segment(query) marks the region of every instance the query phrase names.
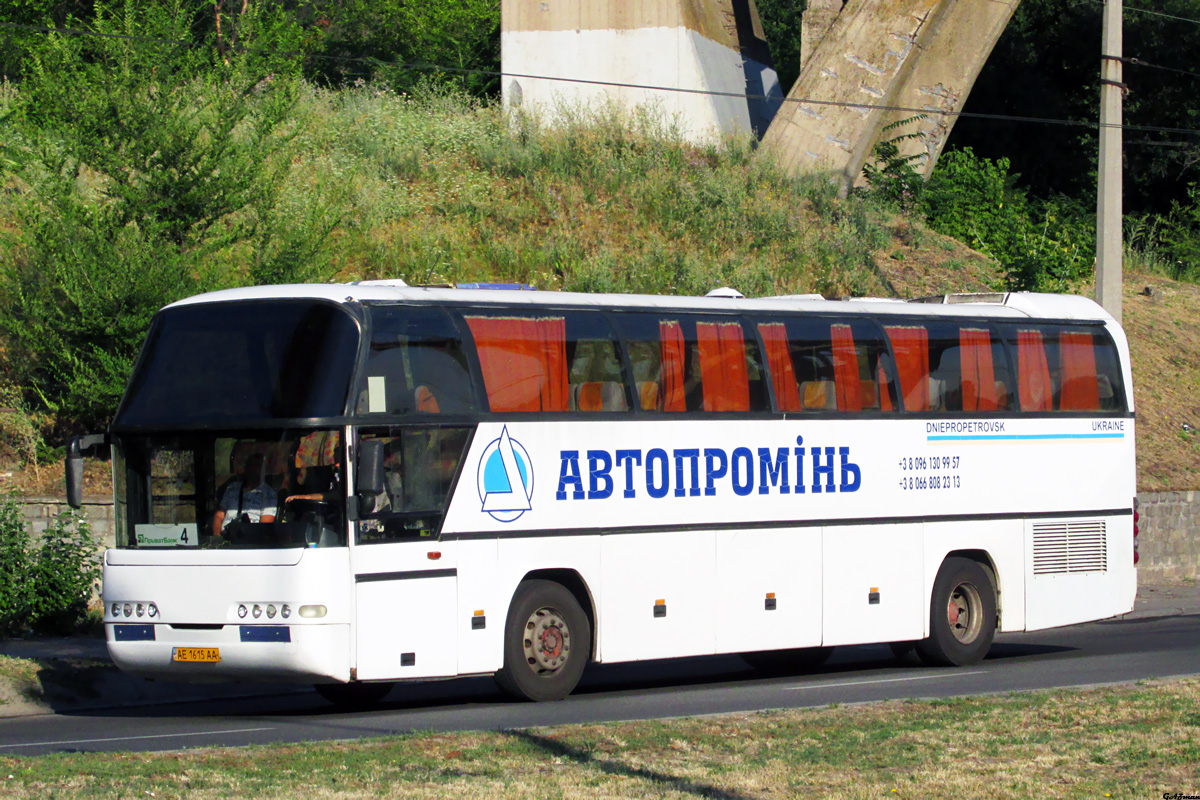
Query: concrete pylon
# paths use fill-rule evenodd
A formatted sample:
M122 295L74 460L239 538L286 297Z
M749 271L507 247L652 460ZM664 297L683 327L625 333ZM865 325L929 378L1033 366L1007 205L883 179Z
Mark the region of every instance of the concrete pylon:
M763 140L762 147L794 174L829 173L847 190L860 177L863 166L882 136L919 132L921 137L898 142L902 153L918 155L911 164L925 176L931 172L960 111L979 72L1018 5L1018 0L848 0L804 65L801 74ZM925 117L884 134L885 127L923 112ZM810 0L810 6L832 4L826 0ZM921 110L890 111L883 107Z
M827 34L837 19L844 5L844 0L809 0L802 15L801 46L801 71L806 66L816 48Z
M563 105L588 104L613 97L630 106L652 104L677 123L686 139L702 143L735 131L762 137L783 100L754 0L501 0L502 94L504 105L545 113Z

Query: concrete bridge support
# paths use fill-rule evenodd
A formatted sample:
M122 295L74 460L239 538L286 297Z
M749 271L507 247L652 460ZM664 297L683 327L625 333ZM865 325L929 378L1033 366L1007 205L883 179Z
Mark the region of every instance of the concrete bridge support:
M846 189L853 185L888 125L924 113L924 117L901 127L893 134L919 132L921 137L900 143L902 153L919 156L912 163L923 175L931 172L976 77L1018 5L1019 0L846 0L810 0L804 23L817 43L805 55L801 74L765 135L762 146L792 173L829 173ZM884 107L921 110L888 110Z
M587 105L612 97L628 106L653 104L678 125L686 138L700 143L734 131L763 136L784 97L772 64L754 0L502 0L502 95L505 106L552 114L558 106ZM680 91L635 87L669 87Z

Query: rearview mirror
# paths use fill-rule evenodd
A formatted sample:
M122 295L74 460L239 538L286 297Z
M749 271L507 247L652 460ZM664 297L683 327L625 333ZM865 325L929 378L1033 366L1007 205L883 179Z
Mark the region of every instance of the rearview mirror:
M93 434L84 436L74 436L68 441L65 459L65 476L67 501L70 508L79 509L82 505L83 454L96 446L107 445L107 436L103 434Z

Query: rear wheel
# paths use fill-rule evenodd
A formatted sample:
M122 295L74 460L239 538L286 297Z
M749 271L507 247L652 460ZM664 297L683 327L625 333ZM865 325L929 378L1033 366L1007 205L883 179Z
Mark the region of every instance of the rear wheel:
M833 653L833 647L812 647L807 648L751 652L741 654L742 659L755 669L763 672L778 674L816 669L825 663Z
M997 620L997 605L995 589L991 578L981 565L969 559L955 557L946 559L938 573L932 593L930 617L930 637L916 644L918 653L925 663L941 665L971 665L981 661L989 649L995 635Z
M327 701L337 706L350 709L364 709L375 705L382 700L392 689L395 684L388 682L376 683L315 684L314 689Z
M542 579L523 582L517 589L506 622L504 640L504 666L494 676L502 690L517 698L534 701L560 700L566 697L578 684L590 656L591 632L588 618L572 593L560 584Z

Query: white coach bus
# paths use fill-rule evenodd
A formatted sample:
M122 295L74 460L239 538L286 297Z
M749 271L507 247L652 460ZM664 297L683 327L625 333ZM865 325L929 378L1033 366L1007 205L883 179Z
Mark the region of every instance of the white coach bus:
M307 682L336 702L373 702L397 681L488 674L517 697L550 701L570 694L587 664L740 652L753 664L821 658L834 646L888 642L940 664L972 664L984 658L997 631L1030 631L1130 612L1136 592L1134 420L1127 341L1120 327L1099 306L1081 297L1032 294L949 296L917 301L656 297L408 287L398 281L227 290L174 303L157 314L110 432L69 443L68 490L78 502L80 454L97 444L112 444L117 544L104 557L103 593L107 644L114 663L135 676L186 681L235 680Z

